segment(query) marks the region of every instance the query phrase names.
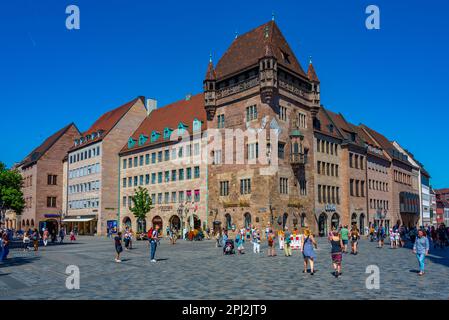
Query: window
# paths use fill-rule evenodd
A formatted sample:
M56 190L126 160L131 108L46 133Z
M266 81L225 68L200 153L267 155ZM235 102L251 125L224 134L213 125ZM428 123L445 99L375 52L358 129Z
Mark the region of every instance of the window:
M163 137L164 135L164 139L170 139L171 134L173 130L169 128L165 128L164 130Z
M365 181L361 181L360 184L361 182L361 197L365 197L365 189L364 191L365 187Z
M213 164L221 164L222 160L222 151L220 150L215 150L214 153L214 160Z
M321 203L322 203L322 199L321 195L322 197L321 185L318 185L318 202Z
M169 202L170 194L169 192L165 192L164 195L164 204L168 204Z
M134 186L137 186L138 184L138 176L134 176Z
M284 159L285 155L285 143L283 143L279 142L278 145L278 158L280 159Z
M176 203L177 199L177 194L176 192L172 192L171 195L171 201L172 203Z
M300 195L307 195L307 181L303 178L299 180L300 191Z
M364 170L364 157L362 156L360 156L360 169L363 170Z
M47 207L51 208L55 208L56 206L56 197L47 197Z
M147 174L145 176L145 184L148 185L150 181L150 176L151 175Z
M145 164L148 165L150 164L150 154L146 154L145 157Z
M125 207L126 207L126 203L127 197L125 196L123 196L122 201L122 206Z
M151 176L151 184L155 184L156 182L156 173L152 173Z
M317 161L317 173L320 174L321 174L321 161Z
M353 155L351 152L349 155L349 165L352 169L353 165Z
M279 119L283 121L287 121L287 108L285 107L280 106L280 108Z
M316 142L316 150L317 152L321 152L320 149L320 144L321 146L320 139L317 139Z
M354 196L354 180L352 179L350 179L350 195L353 196Z
M195 166L194 169L194 178L199 178L200 176L200 168L199 166Z
M125 159L123 159L123 169L126 169L127 167L127 160Z
M186 179L192 179L192 170L191 168L187 168L186 171Z
M159 172L158 175L158 183L162 183L162 178L163 176L162 172Z
M124 178L122 180L122 187L125 188L126 188L127 182L126 184L127 180L128 179Z
M184 191L179 191L178 195L179 203L185 202L184 201Z
M176 181L177 173L176 175L177 171L176 170L172 170L171 173L171 181Z
M170 159L170 150L168 149L164 151L164 161L169 161Z
M225 115L223 114L221 114L217 116L217 128L225 128Z
M170 180L170 173L169 171L165 171L164 176L165 179L164 180L167 184Z
M355 192L357 197L359 197L360 193L359 195L359 180L356 180L355 183L355 190L356 188Z
M139 165L142 166L143 166L144 162L144 157L142 154L139 158Z
M281 176L280 180L280 184L279 185L280 189L280 193L283 194L288 194L288 178L282 178Z
M191 190L187 190L186 193L186 200L187 202L191 202L192 200L192 192Z
M128 186L131 187L132 187L132 177L128 177Z
M181 147L183 146L179 147L178 152L178 158L182 158L183 156L183 147Z
M258 143L252 143L247 145L247 159L250 160L257 159L258 157Z
M48 175L47 179L48 185L57 185L57 175Z
M160 133L156 131L152 131L151 138L151 142L153 142L157 141L160 135Z
M355 155L355 160L354 158L355 162L355 168L358 169L359 167L359 156L357 155Z
M129 158L128 161L128 167L131 168L132 168L132 158Z
M134 157L134 167L137 167L138 165L138 157Z
M229 181L221 181L220 184L220 196L228 196L229 194Z
M156 163L156 154L154 151L151 155L151 163L154 164Z
M196 189L198 190L194 190L194 200L195 202L199 202L200 200L200 190Z
M162 162L162 155L163 155L161 150L160 152L159 150L158 155L158 163Z
M158 193L157 199L157 203L160 204L162 203L162 193Z
M246 108L246 121L249 121L257 119L257 106L255 105L253 105Z
M307 128L307 118L305 114L301 113L298 114L299 123L299 127L302 128Z
M243 194L250 194L251 192L251 179L241 179L240 182L240 193Z
M184 169L179 169L179 173L178 178L179 176L179 181L180 181L184 180Z
M340 204L339 189L339 187L336 187L336 200L337 204Z

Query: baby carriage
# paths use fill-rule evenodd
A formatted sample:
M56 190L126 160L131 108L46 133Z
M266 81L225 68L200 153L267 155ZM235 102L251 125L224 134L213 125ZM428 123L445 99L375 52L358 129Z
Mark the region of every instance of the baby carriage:
M227 239L225 245L223 249L223 254L227 255L234 254L235 254L234 245L234 241L231 239Z

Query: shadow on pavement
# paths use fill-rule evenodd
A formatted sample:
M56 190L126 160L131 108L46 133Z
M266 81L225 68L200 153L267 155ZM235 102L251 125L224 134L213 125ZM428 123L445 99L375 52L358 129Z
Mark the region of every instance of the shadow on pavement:
M39 256L36 256L32 257L12 257L7 259L0 263L0 268L7 267L12 267L21 265L28 264L40 259L40 257Z

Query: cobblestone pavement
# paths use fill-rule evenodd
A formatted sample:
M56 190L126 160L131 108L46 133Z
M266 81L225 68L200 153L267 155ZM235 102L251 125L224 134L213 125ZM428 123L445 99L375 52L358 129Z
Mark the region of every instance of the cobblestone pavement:
M343 275L337 279L333 277L328 242L324 239L318 239L316 275L302 274L302 257L296 250L291 257L285 257L279 249L276 257L266 257L266 246L262 245L263 254L254 254L249 250L244 255L223 256L220 248L215 248L214 241L191 242L180 241L174 246L163 240L157 250L158 263L150 263L147 241L136 241L132 250L122 253L123 263L114 263L114 248L112 240L104 238L80 237L75 244L56 245L41 249L38 253L12 250L8 261L0 264L0 299L449 299L449 248L432 250L426 261L427 274L422 277L417 276L418 263L414 254L407 248L391 249L387 246L381 249L376 248L376 244L363 239L360 243L360 253L356 256L346 254L343 258ZM65 272L68 265L77 265L80 270L80 290L68 290L65 286L67 276ZM380 269L380 289L367 290L365 283L368 276L365 272L368 265L377 265ZM247 244L247 249L253 249L251 244Z

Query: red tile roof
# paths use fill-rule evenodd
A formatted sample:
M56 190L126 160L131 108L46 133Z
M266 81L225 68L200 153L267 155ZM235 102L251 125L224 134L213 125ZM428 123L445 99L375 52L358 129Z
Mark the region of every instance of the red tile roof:
M436 189L434 190L435 194L448 194L449 192L449 188L444 188L442 189Z
M339 131L337 127L332 121L330 117L327 112L329 111L323 107L320 107L318 112L317 117L320 122L320 129L315 129L315 131L317 131L327 135L335 137L339 139L343 139L344 138ZM330 127L333 127L333 130L331 131Z
M236 38L226 52L218 62L215 70L218 79L233 75L240 71L252 66L256 66L261 58L265 56L267 47L271 50L273 55L277 58L278 64L302 76L306 76L299 62L278 27L274 21L270 21ZM286 56L289 62L286 62Z
M312 63L310 63L308 69L307 73L309 80L316 82L320 82L318 78Z
M389 150L394 150L396 149L392 143L384 136L378 132L370 128L365 125L361 124L360 126L368 132L377 142L381 147L381 148L387 152L389 152Z
M90 135L101 130L104 133L100 136L98 135L93 139L91 139L84 143L77 146L73 146L70 150L71 151L82 148L93 143L100 141L109 133L120 120L131 108L139 99L145 104L144 97L138 97L128 102L119 107L107 112L95 121L89 129L81 134L80 137L85 137Z
M140 147L137 142L134 147L130 148L126 145L122 148L121 153L132 150L136 150L153 145L159 144L164 141L163 136L163 132L166 127L176 131L180 122L188 126L187 130L191 135L192 133L193 122L195 118L201 122L202 120L201 131L206 130L207 126L207 121L204 103L204 94L203 93L192 96L189 100L184 99L154 110L145 119L131 137L138 142L141 134L145 135L149 139ZM157 131L161 135L157 141L151 142L150 136L153 131Z
M79 130L73 122L59 130L46 139L43 143L36 148L16 166L18 167L26 167L31 165L37 162L66 132L70 128L73 126L79 133Z
M205 80L214 80L216 79L216 75L214 67L212 61L210 61L208 65L208 68L206 73Z

